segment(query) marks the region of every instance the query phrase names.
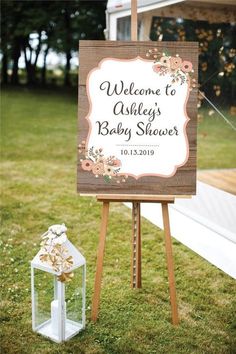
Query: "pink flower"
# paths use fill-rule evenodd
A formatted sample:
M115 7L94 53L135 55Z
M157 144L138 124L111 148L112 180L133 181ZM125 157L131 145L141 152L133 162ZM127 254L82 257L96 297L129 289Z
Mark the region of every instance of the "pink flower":
M161 68L161 65L160 64L156 64L152 66L153 71L155 72L159 72Z
M121 161L119 159L115 159L113 162L113 166L118 167L122 166L121 165Z
M169 57L165 56L164 56L160 58L160 63L164 66L169 67L170 65L170 61Z
M183 61L182 65L181 67L182 71L186 72L190 72L191 71L193 66L191 62L187 61Z
M103 163L97 163L95 164L94 164L92 168L92 172L96 175L103 175L104 171L104 167Z
M87 171L91 171L93 164L94 163L90 160L84 160L81 162L82 168L82 169Z
M180 66L181 68L182 60L180 57L171 57L170 60L170 66L172 70L178 69Z

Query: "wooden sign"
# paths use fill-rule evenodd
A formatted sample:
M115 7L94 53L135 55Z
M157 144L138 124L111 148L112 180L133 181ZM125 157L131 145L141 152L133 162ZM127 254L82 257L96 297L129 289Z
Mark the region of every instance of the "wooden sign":
M196 159L197 87L198 44L194 42L144 42L80 41L79 74L79 124L78 189L79 193L102 194L179 195L183 194L194 195L196 187Z

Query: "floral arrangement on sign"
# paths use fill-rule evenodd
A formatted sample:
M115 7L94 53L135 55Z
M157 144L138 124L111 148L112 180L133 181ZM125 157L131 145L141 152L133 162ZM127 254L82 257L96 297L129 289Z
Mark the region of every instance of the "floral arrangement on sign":
M116 183L126 182L128 176L126 175L119 176L118 174L120 170L121 165L121 161L114 156L105 157L103 153L103 148L98 148L92 147L87 150L85 142L84 140L79 146L79 152L84 157L80 161L82 169L86 171L91 171L96 178L103 177L105 182L109 183L112 180L116 180Z
M73 272L67 272L72 266L74 262L73 257L70 255L65 243L67 241L67 237L66 233L67 229L63 223L62 225L53 225L49 227L48 231L41 236L42 237L41 248L39 257L41 262L44 262L51 266L53 270L59 273L57 279L62 282L70 281L74 276Z
M192 77L194 72L192 63L190 61L184 60L177 54L175 56L171 56L164 52L160 53L157 48L155 48L150 50L146 53L146 57L152 57L154 60L153 71L157 73L161 76L163 76L169 73L171 74L172 84L177 83L183 84L188 81L190 85L190 90L196 86L196 80Z

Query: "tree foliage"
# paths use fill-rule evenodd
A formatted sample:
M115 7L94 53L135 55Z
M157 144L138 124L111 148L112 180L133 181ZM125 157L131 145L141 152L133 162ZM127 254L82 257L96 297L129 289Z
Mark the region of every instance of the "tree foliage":
M53 51L65 55L66 61L64 69L64 85L70 85L71 59L74 53L78 52L78 43L80 39L104 39L103 31L105 27L105 18L106 0L91 1L86 0L2 0L1 43L2 62L1 67L3 83L7 83L9 79L7 70L10 66L12 73L9 81L15 84L19 83L18 72L18 62L22 53L24 57L28 84L34 84L39 81L37 65L40 53L43 58L43 66L41 70L41 83L46 84L46 67L48 52ZM161 35L163 41L183 41L187 40L199 41L200 46L199 67L199 80L202 89L209 97L220 96L223 91L224 103L233 102L236 90L236 25L228 23L211 23L204 21L195 21L172 18L153 17L150 39L159 40Z
M197 21L169 18L154 17L151 30L150 39L157 41L161 35L163 41L199 41L199 74L200 90L204 91L208 97L212 98L217 97L222 97L221 104L231 103L232 105L236 92L236 25L233 23L210 23L207 21Z
M105 13L106 1L90 1L72 0L74 1L40 0L19 1L13 0L2 0L2 44L1 48L2 56L2 79L5 84L8 80L7 69L10 63L12 63L12 71L11 80L13 84L18 84L18 61L22 52L24 56L28 84L36 84L36 69L40 52L44 56L41 79L44 84L46 80L46 59L50 49L54 50L58 53L64 53L66 57L65 76L65 84L70 85L70 62L73 52L77 52L79 39L104 39L103 32L105 25Z

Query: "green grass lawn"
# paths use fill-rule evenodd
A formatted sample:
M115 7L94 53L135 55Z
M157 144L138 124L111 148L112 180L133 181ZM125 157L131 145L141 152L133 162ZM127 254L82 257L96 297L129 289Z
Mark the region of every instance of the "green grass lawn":
M90 320L90 311L96 260L96 252L100 222L101 205L92 198L79 197L76 192L76 178L77 102L75 94L46 92L17 89L4 91L2 95L2 136L1 185L2 194L1 203L2 216L0 261L1 265L1 353L12 354L82 353L95 354L101 353L116 354L134 353L147 354L211 353L213 354L236 353L236 285L234 280L173 239L176 281L181 322L178 327L173 327L170 322L170 311L167 276L163 238L163 232L144 220L142 221L143 263L143 288L139 290L130 290L130 255L131 221L130 211L120 203L111 204L104 270L101 308L99 321L94 325ZM66 222L69 239L85 254L87 261L87 323L85 331L66 343L58 345L32 332L31 326L30 271L29 262L39 249L40 237L50 224ZM223 122L213 116L205 119L199 126L199 168L222 168L235 167L235 133Z
M208 115L209 109L203 109L201 112L204 117L202 121L200 121L198 128L198 169L209 169L236 168L236 133L216 112L211 116ZM232 123L236 128L236 117L230 116L229 112L223 111L225 115Z

